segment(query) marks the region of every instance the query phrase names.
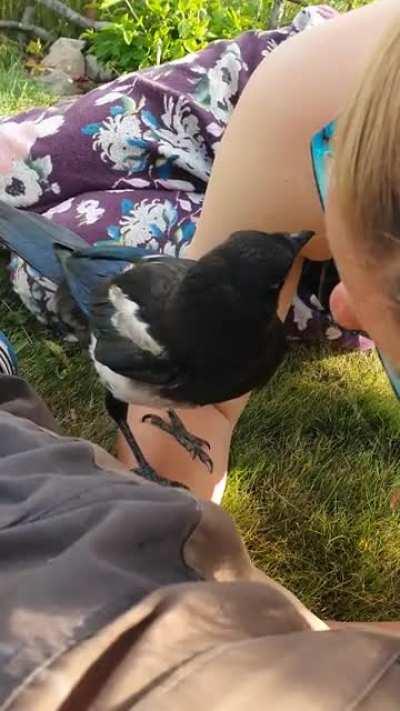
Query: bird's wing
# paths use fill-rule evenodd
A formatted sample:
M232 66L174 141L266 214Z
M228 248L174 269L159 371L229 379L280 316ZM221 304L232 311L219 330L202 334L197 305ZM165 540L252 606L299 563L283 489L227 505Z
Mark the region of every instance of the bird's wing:
M60 284L63 279L62 269L53 249L55 244L61 245L70 252L87 247L87 243L73 232L62 226L52 223L49 219L31 212L20 210L0 201L0 242L8 249L22 258L42 275L48 278L56 284Z
M181 378L179 368L171 362L168 354L164 351L156 355L141 348L128 339L120 338L111 332L107 335L102 335L98 340L93 354L96 361L110 368L113 372L133 380L152 385L168 386L169 388L178 387Z
M130 266L148 257L153 257L145 248L137 247L127 247L111 244L109 247L105 245L87 247L83 250L72 253L60 245L53 247L60 264L70 292L84 314L89 318L93 295L103 282L112 279Z

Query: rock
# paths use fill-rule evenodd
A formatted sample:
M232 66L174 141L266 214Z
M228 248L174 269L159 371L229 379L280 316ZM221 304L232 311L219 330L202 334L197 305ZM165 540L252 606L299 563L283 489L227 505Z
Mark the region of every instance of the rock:
M47 69L45 73L41 74L37 80L40 85L52 93L58 96L71 96L76 94L76 87L73 81L69 75L62 71L57 69Z
M94 55L88 54L86 57L86 74L91 81L100 82L104 82L111 81L115 75L113 71L107 68L98 61Z
M85 62L82 51L85 45L85 41L61 37L52 44L48 53L41 63L46 67L62 71L73 79L79 79L85 75Z

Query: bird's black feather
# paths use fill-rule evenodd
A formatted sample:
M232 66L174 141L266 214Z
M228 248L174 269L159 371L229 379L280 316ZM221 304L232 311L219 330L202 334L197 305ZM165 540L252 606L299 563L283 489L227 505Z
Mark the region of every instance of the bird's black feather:
M147 326L149 334L163 347L158 355L128 343L120 347L119 335L112 324L113 309L109 296L109 284L92 302L92 328L98 340L95 357L119 374L139 382L155 386L154 396L178 405L201 405L219 402L236 397L268 381L282 361L287 347L284 327L276 313L280 289L298 251L312 233L292 238L286 235L270 235L258 232L245 232L236 234L198 261L168 258L139 263L112 280L112 286L118 286L128 299L138 305L137 317Z
M164 327L164 341L172 361L184 364L186 376L182 385L173 395L175 401L188 401L203 404L231 399L267 382L282 361L287 347L284 328L276 313L280 290L298 250L312 234L308 233L291 242L293 238L285 235L270 235L258 232L244 232L235 234L226 242L207 254L187 271L174 293Z

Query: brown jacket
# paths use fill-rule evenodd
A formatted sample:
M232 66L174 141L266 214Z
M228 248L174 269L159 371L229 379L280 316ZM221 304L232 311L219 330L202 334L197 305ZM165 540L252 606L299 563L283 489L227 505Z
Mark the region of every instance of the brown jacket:
M61 437L44 405L22 380L0 375L0 709L31 709L35 711L126 711L232 711L262 709L285 711L400 711L400 637L361 631L331 631L290 593L253 567L229 517L218 507L197 501L187 493L146 483L124 471L113 457L86 441Z

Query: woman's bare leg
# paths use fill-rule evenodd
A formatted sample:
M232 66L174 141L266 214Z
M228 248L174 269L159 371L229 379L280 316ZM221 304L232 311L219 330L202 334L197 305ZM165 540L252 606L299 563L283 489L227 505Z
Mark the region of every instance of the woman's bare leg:
M141 422L142 416L149 413L149 408L131 406L129 410L129 423L143 451L151 464L157 472L170 479L182 482L198 497L204 499L211 499L219 504L223 494L228 465L230 443L234 425L234 411L237 419L245 405L246 397L226 404L229 411L227 416L225 410L210 406L192 410L175 410L188 430L196 435L209 441L211 448L210 454L214 465L213 474L209 473L206 467L198 460L192 460L189 454L171 436L148 424ZM120 435L118 443L118 458L129 467L134 466L134 460L124 440ZM166 418L166 412L152 409L151 412Z

